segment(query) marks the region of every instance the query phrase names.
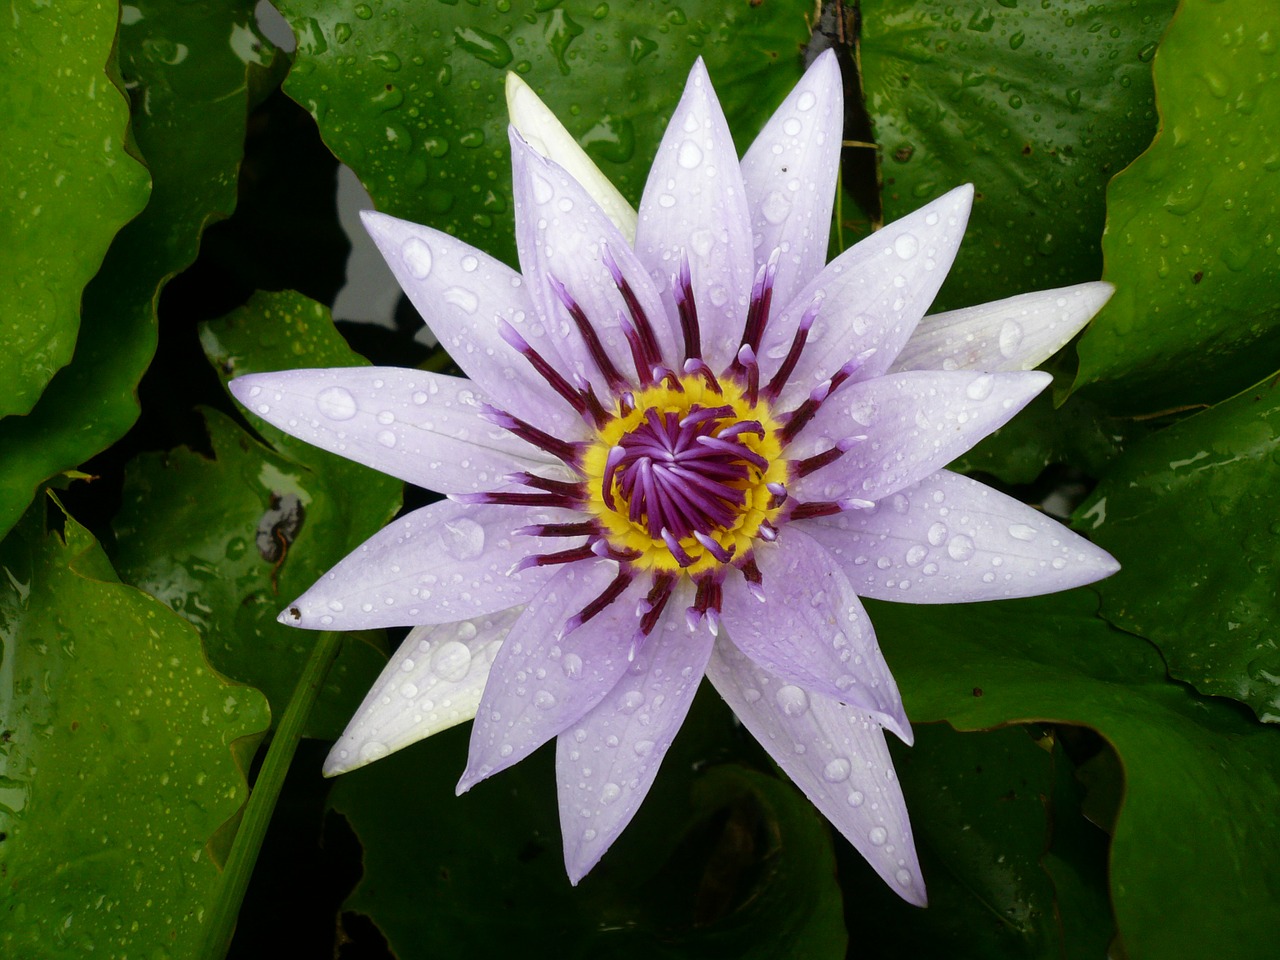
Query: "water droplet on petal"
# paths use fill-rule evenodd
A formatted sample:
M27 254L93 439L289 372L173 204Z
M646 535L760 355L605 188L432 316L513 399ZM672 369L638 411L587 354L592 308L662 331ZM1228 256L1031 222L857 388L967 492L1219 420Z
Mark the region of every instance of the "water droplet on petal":
M1029 541L1035 538L1038 532L1035 528L1025 524L1013 524L1008 529L1009 535L1014 538L1023 541Z
M895 878L898 883L903 886L908 886L911 884L912 876L910 871L904 868L900 868L895 874Z
M855 790L848 795L847 800L848 805L855 808L860 807L863 803L865 798L863 792Z
M851 772L851 764L846 758L835 758L826 765L823 770L823 776L826 781L833 783L839 783L845 781L849 776Z
M873 845L877 846L881 846L887 841L888 835L887 830L882 827L878 826L872 828L868 834L868 838Z
M779 191L772 191L764 198L761 208L761 212L767 222L774 224L779 224L784 222L791 211L792 201Z
M536 692L534 699L534 703L535 707L544 710L550 709L556 705L557 701L555 696L547 690Z
M601 788L600 797L600 802L605 805L609 804L616 800L621 794L621 789L618 784L612 782L608 782Z
M809 704L808 697L805 691L797 686L788 684L781 687L775 694L775 698L778 705L787 716L800 716L807 711Z
M397 440L396 434L389 430L384 430L377 433L376 438L381 445L390 448L395 447Z
M348 420L355 416L358 408L355 399L349 391L341 387L330 387L321 392L316 399L317 408L321 414L331 420L342 421Z
M653 741L649 740L639 740L634 744L633 749L636 755L642 757L648 757L652 752L655 745Z
M816 104L816 96L810 91L804 91L798 99L797 103L797 107L801 112L810 110Z
M441 296L445 303L458 308L469 314L474 314L479 307L479 300L473 292L462 287L452 286L442 292Z
M401 258L412 276L418 279L425 279L430 273L433 261L430 247L423 241L415 236L404 242L401 247Z
M911 234L903 234L894 241L893 247L894 251L899 258L903 260L909 260L916 256L919 248L919 244L917 238Z
M360 759L365 762L370 762L381 758L389 754L389 749L383 742L371 740L365 743L361 748L359 752Z
M972 539L964 534L959 534L951 539L947 548L948 554L953 560L962 561L966 560L973 556L976 548Z
M571 652L564 657L561 665L562 669L566 676L575 679L581 676L583 668L583 662L580 656Z
M984 374L977 377L966 386L966 396L970 399L976 401L981 401L986 399L991 395L994 385L994 378L990 375Z
M484 529L475 521L462 517L444 524L443 542L448 553L457 560L468 560L475 559L483 552L485 541Z
M1008 320L1001 326L998 336L998 345L1001 355L1007 359L1013 357L1023 338L1023 329L1020 324L1012 320Z
M677 154L677 162L684 169L694 169L702 162L703 153L700 147L691 140L685 140L680 144Z
M934 522L929 528L927 532L927 538L930 545L937 546L941 546L945 541L949 532L947 527L944 523L938 522Z
M440 646L432 658L432 669L440 679L449 682L458 682L466 676L471 664L471 653L468 647L459 641L448 641Z

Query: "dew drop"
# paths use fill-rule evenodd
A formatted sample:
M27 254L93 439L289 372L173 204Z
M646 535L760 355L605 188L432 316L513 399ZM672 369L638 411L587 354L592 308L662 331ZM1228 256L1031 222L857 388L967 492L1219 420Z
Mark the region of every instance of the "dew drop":
M601 804L607 805L615 801L621 795L621 789L619 785L612 782L608 782L601 788L600 797Z
M441 538L447 551L455 560L474 560L483 552L485 541L484 529L477 522L464 517L444 523L444 532Z
M648 757L652 752L655 745L654 741L650 740L640 740L635 742L633 749L636 755L642 757Z
M917 255L919 248L919 243L917 239L914 235L908 233L902 235L895 239L893 246L894 251L899 258L903 260L909 260Z
M851 764L846 758L835 758L825 765L822 776L827 782L834 783L839 783L845 781L849 776L851 772Z
M965 534L959 534L952 538L948 544L947 549L948 554L953 560L964 561L972 557L976 549L973 540Z
M1012 524L1008 529L1009 535L1018 540L1025 541L1029 541L1035 538L1038 532L1035 528L1025 524Z
M901 885L905 887L911 885L912 876L909 870L904 868L897 870L895 877L896 881Z
M412 276L418 279L425 279L431 272L433 260L430 247L423 241L415 236L403 242L400 252L402 260Z
M915 567L922 563L926 557L928 552L924 546L917 544L907 549L905 556L905 560L908 566Z
M534 699L534 705L539 709L544 710L548 710L552 708L556 705L557 701L556 697L549 691L543 690L536 693Z
M888 835L886 828L877 826L872 828L868 834L868 838L873 845L877 846L881 846L887 841Z
M389 754L389 749L385 744L379 741L372 740L365 743L360 749L359 754L361 761L370 762L381 758Z
M391 449L396 445L397 439L396 434L389 430L382 430L377 433L376 438L380 444Z
M472 255L465 255L460 261L460 266L463 271L469 273L474 272L478 266L478 259Z
M783 130L788 136L795 137L802 131L802 123L797 117L789 117L783 124Z
M991 395L994 385L994 378L990 375L984 374L977 377L968 384L965 391L968 398L975 401L981 401L986 399Z
M765 197L761 207L761 212L767 222L774 224L781 224L787 219L792 207L792 201L779 191L772 191Z
M549 202L554 195L554 190L551 184L544 178L539 175L535 174L532 177L532 182L534 197L535 201L539 204L545 204Z
M1007 359L1012 358L1023 340L1023 329L1020 324L1012 320L1006 320L1000 329L998 336L998 345L1001 355Z
M468 314L473 314L477 311L479 304L478 298L472 291L453 285L442 292L441 296L444 302L459 309Z
M938 522L934 522L929 528L926 535L930 545L937 546L941 546L945 541L949 532L947 527L944 523Z
M563 658L561 666L564 673L567 677L576 679L582 675L583 663L581 657L573 653L569 653Z
M442 680L449 682L458 682L465 677L470 667L472 657L469 648L464 644L455 640L444 642L433 656L431 666L434 673Z
M854 790L846 798L848 805L855 808L859 807L863 804L865 799L864 794L860 791Z
M797 108L802 112L810 110L816 104L816 96L810 91L804 91L798 99L797 104Z
M415 404L420 405L426 404L429 398L425 392L421 391L417 391L412 394L412 400Z
M694 252L700 256L705 257L709 254L714 244L714 236L711 230L705 229L699 229L693 231L690 236L690 245Z
M699 166L703 158L703 153L700 147L691 140L684 140L680 145L677 152L677 162L682 168L692 170Z
M804 690L795 685L787 684L778 689L775 695L776 702L786 715L793 717L802 715L807 711L809 704L808 697Z
M355 416L358 408L354 397L349 391L341 387L330 387L321 392L316 399L317 408L321 414L331 420L340 421L348 420Z

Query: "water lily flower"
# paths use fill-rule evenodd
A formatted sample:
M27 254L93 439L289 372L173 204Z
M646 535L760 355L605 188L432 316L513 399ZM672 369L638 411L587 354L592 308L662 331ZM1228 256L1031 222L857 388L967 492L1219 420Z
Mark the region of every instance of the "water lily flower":
M281 622L315 630L414 626L328 758L326 774L348 771L455 723L475 718L461 792L554 740L566 870L576 884L625 828L650 786L704 675L807 796L903 898L923 904L926 893L883 731L911 742L912 730L860 596L933 604L1022 596L1076 587L1115 571L1111 557L1033 509L943 467L1016 413L1051 380L1032 368L1071 336L1105 300L1110 288L1090 283L921 320L954 258L970 209L972 188L956 189L825 263L843 114L836 58L820 55L740 161L702 61L695 65L659 148L638 211L634 212L527 87L509 82L518 272L445 233L371 212L364 222L411 299L468 378L412 370L376 368L283 371L237 378L231 390L251 411L293 435L449 497L398 519L351 554L283 612Z

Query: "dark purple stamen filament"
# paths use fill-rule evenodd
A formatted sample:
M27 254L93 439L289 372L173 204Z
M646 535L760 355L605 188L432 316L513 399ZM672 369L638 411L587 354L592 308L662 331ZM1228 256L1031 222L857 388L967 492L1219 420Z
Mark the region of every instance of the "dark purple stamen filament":
M555 294L572 318L597 368L605 378L610 388L615 391L626 382L607 353L596 330L585 315L580 306L565 287L563 283L553 276L548 276L548 282Z

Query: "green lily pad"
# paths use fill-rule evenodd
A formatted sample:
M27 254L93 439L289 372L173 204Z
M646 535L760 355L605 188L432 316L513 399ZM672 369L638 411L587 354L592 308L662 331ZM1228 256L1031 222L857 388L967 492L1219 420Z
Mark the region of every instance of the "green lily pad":
M846 947L830 832L808 801L784 781L733 763L702 768L737 740L728 711L709 688L703 688L646 802L621 838L577 888L571 887L563 870L551 748L457 797L452 788L465 763L468 728L453 729L340 778L331 795L332 808L346 817L364 847L364 876L344 907L372 918L399 956L501 956L517 951L524 956L566 958L842 958Z
M116 562L123 578L159 598L200 628L211 662L226 675L259 688L267 695L276 717L284 711L316 636L275 622L280 609L392 517L400 505L401 482L295 441L284 456L258 444L223 414L204 410L213 459L187 449L139 455L126 470L122 507L114 522L117 544ZM294 293L261 295L239 311L205 328L205 343L224 376L305 364L320 366L357 365L365 362L347 349L323 308ZM386 661L381 632L349 635L306 726L307 736L338 737Z
M979 733L958 733L944 724L917 725L914 747L894 749L894 760L912 818L916 844L929 893L929 909L922 911L900 900L880 882L854 882L845 895L850 928L857 930L858 956L869 958L942 956L978 960L1075 956L1073 945L1082 940L1102 946L1093 956L1103 956L1113 926L1105 894L1091 901L1079 895L1074 871L1050 873L1047 851L1054 838L1077 827L1088 829L1078 802L1050 803L1063 767L1069 784L1072 765L1048 739L1033 739L1031 731L1018 727ZM1093 856L1073 858L1105 890L1105 835L1102 847L1084 848Z
M98 269L115 233L146 205L150 180L144 167L127 152L129 100L117 87L115 42L119 11L117 3L98 0L68 9L29 5L15 10L9 40L0 52L0 102L7 104L5 148L0 154L0 183L4 184L5 202L0 204L0 248L5 250L5 269L0 280L0 298L6 305L0 320L0 378L7 387L0 396L0 416L29 413L53 374L71 359L80 322L80 298L85 285Z
M978 193L966 238L935 308L949 308L1096 278L1102 269L1097 243L1103 227L1105 183L1145 147L1156 130L1149 59L1174 6L1173 0L1022 2L964 5L948 0L884 0L862 6L861 62L866 101L880 149L885 220L896 219L960 183L973 182Z
M508 0L470 0L466 3L321 2L317 0L285 0L278 5L296 31L299 50L284 89L313 113L331 150L357 173L380 210L446 230L508 262L514 262L513 216L504 78L508 70L523 75L624 193L635 202L647 177L648 167L694 58L704 57L742 149L801 75L800 49L809 37L806 6L721 0L614 2L512 3Z
M1280 803L1280 730L1246 719L1238 710L1166 679L1163 661L1148 642L1113 628L1095 615L1096 597L1086 589L1041 598L960 606L927 607L867 602L878 634L914 722L947 721L960 730L984 729L1010 723L1043 721L1092 727L1115 749L1125 773L1125 796L1113 831L1110 872L1111 894L1124 955L1136 960L1205 955L1228 958L1266 958L1280 915L1271 867L1280 857L1280 836L1273 813Z
M80 336L73 361L56 375L29 416L0 420L0 535L12 527L43 481L88 459L118 440L138 418L137 385L156 351L156 308L162 284L194 260L203 226L233 210L252 84L275 54L255 33L252 2L241 0L195 5L169 0L138 0L122 23L118 44L120 69L134 106L132 131L154 181L147 209L117 234L96 277L85 287Z
M1114 407L1130 410L1150 410L1222 400L1280 366L1280 339L1276 335L1280 306L1280 257L1274 229L1280 217L1280 65L1274 5L1267 0L1247 0L1228 4L1186 0L1171 24L1155 58L1154 71L1162 128L1149 150L1114 180L1107 192L1106 275L1118 291L1081 342L1078 386L1095 383Z
M1154 641L1165 657L1170 675L1193 684L1200 692L1242 700L1263 720L1280 723L1280 501L1280 388L1270 379L1228 401L1178 423L1144 440L1119 459L1076 517L1080 527L1121 561L1121 572L1096 586L1103 598L1102 613L1113 624Z
M6 920L0 932L0 951L27 960L91 956L189 956L199 944L204 910L221 878L210 844L217 831L241 808L247 794L243 767L268 723L267 705L257 690L229 683L208 668L196 631L156 600L119 582L93 536L68 517L62 533L43 531L44 497L0 548L0 634L5 682L0 689L0 714L5 717L0 756L0 869L5 879L0 901Z

